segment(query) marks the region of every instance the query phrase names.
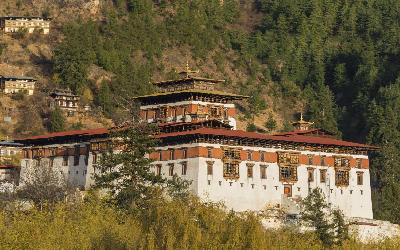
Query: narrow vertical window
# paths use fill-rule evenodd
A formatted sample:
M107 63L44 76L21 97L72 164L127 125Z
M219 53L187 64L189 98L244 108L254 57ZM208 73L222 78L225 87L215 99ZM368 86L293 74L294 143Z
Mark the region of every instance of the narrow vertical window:
M325 156L321 156L321 166L325 166Z
M265 153L264 152L260 152L260 160L261 162L265 162Z
M170 152L170 158L169 156L170 160L175 160L175 150L174 149L170 149L169 154Z
M163 165L159 164L157 165L156 166L156 175L160 176L161 174L162 166Z
M307 155L308 159L308 165L313 165L313 155Z
M267 177L266 173L267 167L266 165L260 165L260 175L261 179L266 179Z
M211 161L207 161L207 175L213 175L213 163L215 162Z
M162 151L160 149L159 154L159 160L162 161L163 159L162 155Z
M309 168L307 169L308 175L308 182L313 182L314 180L314 170L313 168Z
M321 169L320 172L320 182L322 183L326 183L326 174L327 170L325 169Z
M247 164L247 177L249 178L253 178L253 168L254 164Z
M361 169L361 160L362 159L358 158L356 160L356 167L360 169Z
M251 151L247 151L247 160L251 161L252 159L252 152Z
M97 164L98 162L98 155L95 153L94 152L92 158L93 156L92 161L93 164Z
M357 172L357 185L363 185L363 172Z
M212 158L212 147L208 147L207 150L207 156L208 158Z
M183 162L181 163L182 167L182 171L181 174L184 175L188 174L187 173L187 162Z
M169 176L173 176L174 174L174 164L169 164Z
M183 148L185 149L182 149L182 154L183 158L187 158L187 148Z

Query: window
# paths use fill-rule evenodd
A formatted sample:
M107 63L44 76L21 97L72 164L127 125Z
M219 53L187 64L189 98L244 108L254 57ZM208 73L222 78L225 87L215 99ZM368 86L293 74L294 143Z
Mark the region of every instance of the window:
M265 153L264 152L260 152L260 161L263 162L265 161Z
M335 184L338 186L348 186L349 184L349 171L347 170L336 170L336 174L335 175L336 179L335 180Z
M159 160L162 161L163 159L162 155L162 151L159 151Z
M326 183L326 176L327 170L325 169L321 169L320 172L320 183Z
M265 165L260 165L260 175L261 179L265 179L267 178L266 174L267 166Z
M247 151L247 160L250 160L251 162L252 158L252 152L251 151Z
M313 182L314 180L314 170L313 168L309 168L307 169L308 175L308 182Z
M297 168L296 166L292 166L288 165L290 166L280 166L280 181L297 181Z
M182 171L181 174L184 175L188 174L187 173L187 162L183 162L181 163L182 167Z
M99 163L98 162L98 155L94 153L93 155L93 159L92 163L95 164Z
M214 162L212 161L207 161L207 175L213 175L213 166Z
M334 157L334 167L337 168L349 168L350 166L350 162L348 158L346 157Z
M254 164L247 164L247 177L249 178L253 178L253 168Z
M169 156L170 160L175 160L175 150L174 149L170 149L169 153L171 154L169 155L170 157Z
M363 172L357 172L357 185L363 185Z
M83 173L83 175L86 175L87 174L87 170L84 170Z
M361 159L357 158L356 161L356 167L360 169L361 169Z
M187 149L185 148L181 150L183 151L182 152L183 158L187 158Z
M224 153L223 157L229 159L240 159L240 153L239 149L231 148L226 148L228 149L224 149Z
M54 166L54 157L50 157L49 160L49 166L52 167Z
M69 159L68 155L64 155L66 156L63 156L63 166L68 166L68 157Z
M174 174L174 164L168 164L169 166L169 176L173 176Z
M307 155L308 159L308 165L313 165L313 155Z
M161 174L162 166L163 165L159 164L157 165L156 166L156 175L160 176Z
M209 147L207 149L207 156L208 158L212 158L212 149L213 148Z
M229 178L239 178L239 165L236 163L227 162L225 163L224 164L224 177Z
M321 166L325 166L325 156L321 156Z

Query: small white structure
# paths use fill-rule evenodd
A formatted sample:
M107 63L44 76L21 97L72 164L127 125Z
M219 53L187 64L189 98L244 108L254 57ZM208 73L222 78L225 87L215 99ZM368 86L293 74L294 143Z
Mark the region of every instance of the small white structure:
M29 33L33 33L36 29L40 31L44 34L49 34L50 30L50 23L51 19L50 18L38 17L34 17L12 16L9 16L5 17L1 17L0 20L0 27L3 32L8 33L13 33L25 30Z

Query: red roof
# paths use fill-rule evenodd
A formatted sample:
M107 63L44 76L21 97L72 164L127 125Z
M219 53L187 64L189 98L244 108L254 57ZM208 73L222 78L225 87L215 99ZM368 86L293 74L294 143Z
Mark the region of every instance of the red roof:
M7 164L3 164L5 165L0 165L0 169L11 169L18 168L18 166Z
M332 136L333 134L329 132L322 129L311 129L307 130L296 130L288 132L283 132L272 134L275 136L284 136L301 135L318 135L320 134L325 136L327 135Z
M73 136L77 136L96 135L100 135L109 133L109 130L106 128L96 128L98 129L79 130L75 130L59 132L51 133L43 135L34 136L21 139L22 140L31 140L46 139L58 137Z
M246 138L253 139L266 140L280 142L290 142L311 144L326 145L342 146L347 147L355 147L369 149L378 149L376 147L369 145L339 140L331 138L325 137L304 136L300 135L284 136L269 135L261 134L253 132L248 132L240 130L212 129L214 128L200 128L195 130L178 132L172 133L166 133L157 135L156 138L163 139L161 138L176 137L186 135L206 135L223 136L235 138Z

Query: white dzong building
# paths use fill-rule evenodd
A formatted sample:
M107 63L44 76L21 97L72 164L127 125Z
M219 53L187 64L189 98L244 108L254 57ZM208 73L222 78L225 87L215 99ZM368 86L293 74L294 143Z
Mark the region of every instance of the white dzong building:
M213 201L223 201L228 208L236 211L261 210L267 207L276 207L305 198L312 189L319 187L324 193L328 202L334 207L340 208L347 217L373 218L372 209L368 152L377 149L372 146L335 139L328 133L322 130L309 128L310 123L301 120L295 124L296 131L272 135L236 130L235 109L234 103L247 97L215 90L215 85L222 81L192 76L193 72L187 69L181 79L155 83L160 92L135 98L141 103L141 120L158 124L160 131L156 136L159 140L159 145L150 156L154 161L152 165L155 172L169 178L175 175L192 181L190 190L204 200ZM96 170L97 158L106 147L110 129L98 129L93 130L70 131L33 137L18 141L26 145L21 168L21 176L25 169L39 160L45 160L64 173L72 183L86 190L93 184L93 174Z

